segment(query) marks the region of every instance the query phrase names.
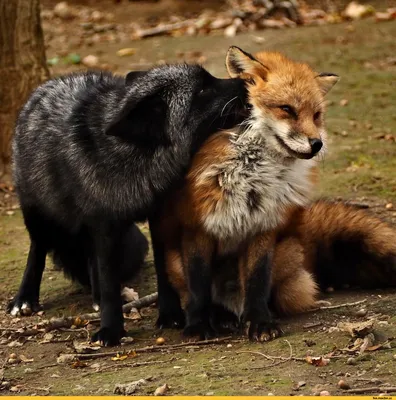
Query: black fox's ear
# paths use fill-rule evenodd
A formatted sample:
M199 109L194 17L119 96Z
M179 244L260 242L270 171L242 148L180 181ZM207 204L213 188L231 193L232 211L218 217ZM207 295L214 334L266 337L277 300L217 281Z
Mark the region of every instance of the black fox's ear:
M107 135L122 137L130 141L142 144L150 144L151 136L156 135L156 143L161 142L161 138L165 138L166 125L167 107L161 96L161 92L163 89L163 84L147 79L147 82L142 81L134 75L133 80L127 88L128 93L114 113L104 130Z
M242 74L252 74L259 75L263 78L268 71L268 69L250 54L246 52L235 46L231 46L227 52L226 61L226 67L229 74L231 78L241 77Z
M321 73L315 77L316 80L323 95L326 95L339 80L340 79L338 75L331 73Z
M126 75L125 82L126 85L129 85L133 82L138 78L141 77L147 73L147 71L131 71Z

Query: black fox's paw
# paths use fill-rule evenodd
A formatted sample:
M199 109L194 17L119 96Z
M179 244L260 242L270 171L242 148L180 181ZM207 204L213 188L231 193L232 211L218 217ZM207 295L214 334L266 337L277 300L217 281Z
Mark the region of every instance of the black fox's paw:
M241 324L239 318L232 312L220 306L213 305L212 309L211 318L211 324L213 328L217 333L222 334L230 334L239 333L241 330Z
M23 297L16 296L7 306L7 312L13 316L30 316L38 311L42 310L42 306L39 303L38 299L31 299Z
M248 332L249 339L252 341L266 342L271 340L277 338L283 334L282 329L275 322L271 321L263 321L261 322L251 321Z
M126 335L126 331L122 328L123 329L117 329L105 327L99 330L99 331L92 335L91 340L92 343L99 342L101 346L106 346L106 347L119 345L121 338L125 336Z
M186 326L183 331L183 335L189 337L193 336L197 336L202 340L206 340L212 338L216 335L216 333L209 323L201 322L196 322L198 323L193 323Z
M159 316L156 322L156 326L160 329L182 329L185 325L185 317L183 311L181 310L180 312L168 313L160 312Z

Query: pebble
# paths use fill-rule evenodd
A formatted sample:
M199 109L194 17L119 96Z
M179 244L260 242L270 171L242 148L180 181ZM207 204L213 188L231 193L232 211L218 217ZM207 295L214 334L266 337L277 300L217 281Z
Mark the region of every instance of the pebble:
M54 8L54 14L58 17L62 19L69 19L74 17L72 9L70 7L67 2L59 2L61 3L57 3Z
M349 101L346 99L342 99L339 104L343 107L347 105Z
M86 55L82 60L82 64L90 68L96 67L98 65L99 61L98 57L94 55Z
M274 393L270 392L266 395L269 396L274 396Z
M367 315L367 310L365 309L361 309L357 311L356 314L357 317L363 317Z
M16 359L17 357L16 353L11 353L9 356L10 359Z
M393 208L393 204L391 203L387 203L389 204L386 204L385 208L388 210L394 209Z
M229 25L224 31L224 36L228 38L235 37L237 32L237 26L233 25Z
M344 380L340 380L338 383L338 385L341 389L346 390L350 389L350 385Z
M122 57L134 55L136 53L136 49L134 48L125 48L118 50L117 53L116 52L117 56Z
M357 363L356 359L352 357L350 357L349 359L348 357L347 364L350 365L356 365Z
M232 348L232 344L227 344L226 348L227 347L228 348Z
M95 22L99 22L99 21L103 20L104 16L100 11L93 11L91 15L91 19Z
M162 337L158 337L156 340L156 344L159 345L163 345L165 342L165 338Z
M319 395L322 396L330 396L330 393L328 391L324 390L320 392Z

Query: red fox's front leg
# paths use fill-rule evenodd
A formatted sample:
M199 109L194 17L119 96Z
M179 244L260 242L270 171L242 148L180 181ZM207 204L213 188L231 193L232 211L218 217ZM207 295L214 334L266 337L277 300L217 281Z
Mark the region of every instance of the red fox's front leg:
M245 284L244 290L245 294L244 321L250 321L249 331L248 332L250 340L266 341L279 336L282 332L273 319L269 309L269 301L271 286L271 270L273 259L273 252L274 246L273 237L264 235L258 235L249 245L245 256L240 261L240 272L245 276L240 278Z
M192 336L199 335L201 339L205 339L214 335L214 331L210 323L210 312L212 303L211 292L212 276L211 267L214 245L213 240L200 232L192 232L190 231L183 234L182 247L183 264L187 281L188 289L188 302L186 308L186 326L183 333L188 336Z

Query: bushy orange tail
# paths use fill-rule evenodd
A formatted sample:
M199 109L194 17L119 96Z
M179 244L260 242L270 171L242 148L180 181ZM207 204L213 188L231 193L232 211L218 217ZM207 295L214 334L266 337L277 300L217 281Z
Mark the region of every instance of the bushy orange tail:
M396 229L365 211L342 203L334 203L318 200L307 209L299 208L291 215L288 227L280 233L275 250L272 277L272 299L274 308L281 314L294 314L316 307L319 288L323 290L329 287L340 288L347 286L369 288L396 287Z
M305 210L299 228L300 234L302 235L306 258L305 267L315 276L318 283L322 289L331 286L335 288L342 287L346 285L369 288L390 287L396 286L396 229L378 218L371 215L367 211L341 203L334 203L323 201L317 201L312 206Z

